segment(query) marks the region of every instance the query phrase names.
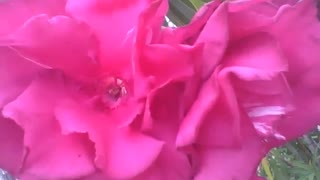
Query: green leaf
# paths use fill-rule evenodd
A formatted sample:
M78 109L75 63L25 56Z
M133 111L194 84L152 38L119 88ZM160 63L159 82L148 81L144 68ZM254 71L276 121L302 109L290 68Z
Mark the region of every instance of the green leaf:
M189 6L181 0L170 0L169 3L170 8L168 14L169 19L176 25L178 26L186 24L189 22L195 13L195 10L191 7ZM189 1L186 2L190 3Z
M314 180L315 178L315 174L311 173L313 174L311 174L308 176L307 176L305 180Z
M296 167L304 170L310 170L310 166L309 165L299 161L292 161L289 163Z
M200 9L203 5L204 3L204 2L200 0L189 0L192 5L193 5L196 10Z

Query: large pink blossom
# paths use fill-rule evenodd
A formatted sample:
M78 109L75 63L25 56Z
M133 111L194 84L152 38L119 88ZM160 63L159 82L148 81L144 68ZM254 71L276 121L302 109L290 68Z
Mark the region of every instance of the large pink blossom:
M205 5L194 18L188 26L176 29L167 29L161 38L164 42L172 44L183 44L201 55L195 57L199 63L197 72L189 82L189 89L186 96L192 99L186 114L178 132L176 142L178 147L190 149L198 156L199 170L195 178L197 180L206 180L214 177L222 180L237 179L244 180L257 178L255 172L260 161L270 148L284 143L312 129L319 121L320 111L318 110L320 93L319 74L320 67L319 38L320 23L317 17L316 5L314 1L306 0L302 1L232 1L220 4L215 2Z
M161 28L168 5L167 0L119 0L115 1L93 0L36 0L30 1L8 0L0 4L0 44L0 108L2 112L0 119L0 140L4 144L0 151L0 166L14 174L22 180L164 180L207 180L211 179L228 180L253 180L258 179L255 173L260 160L270 149L307 132L319 122L320 111L316 108L320 103L319 85L320 54L317 50L320 45L320 30L314 0L290 1L248 1L212 2L207 4L199 11L188 25L177 28Z
M1 20L1 26L9 28L3 28L1 40L1 105L3 117L1 119L1 139L6 147L1 149L1 158L0 166L23 179L76 179L81 178L90 179L94 177L101 179L160 179L164 177L171 179L187 179L191 175L190 165L186 156L175 149L173 144L167 144L164 140L156 138L141 131L139 123L142 119L145 107L145 96L153 88L160 86L161 82L148 86L141 74L140 79L134 80L137 75L134 62L136 51L136 35L138 31L146 31L138 25L145 17L142 12L151 11L161 5L162 14L155 16L162 19L167 7L166 2L142 0L104 3L103 1L64 1L54 1L59 8L50 8L51 1L10 1L1 3L1 8L5 9L13 6L16 11L3 11L2 17L15 16L13 24ZM165 81L171 76L160 72L155 75L155 79L160 79ZM168 50L168 54L163 56L164 60L177 53ZM145 91L138 93L139 86L146 86ZM176 161L169 167L167 162L172 159ZM122 23L129 16L131 21Z

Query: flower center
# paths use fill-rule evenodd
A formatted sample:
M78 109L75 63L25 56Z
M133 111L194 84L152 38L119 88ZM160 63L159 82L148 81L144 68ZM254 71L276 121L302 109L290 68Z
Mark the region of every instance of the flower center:
M124 84L122 80L118 79L114 79L114 81L107 85L106 95L115 100L117 100L121 98L123 96L127 94L127 92Z
M102 95L102 100L104 104L110 108L115 108L124 98L127 94L127 90L125 84L123 80L116 78L106 78L108 79L104 80L104 91Z
M118 99L122 96L122 87L118 86L114 87L113 87L108 90L107 94L113 98Z
M104 111L109 109L113 109L115 108L123 102L127 100L129 94L128 91L126 83L122 80L118 78L112 77L104 77L96 81L90 82L80 87L80 89L85 96L85 103L100 111Z

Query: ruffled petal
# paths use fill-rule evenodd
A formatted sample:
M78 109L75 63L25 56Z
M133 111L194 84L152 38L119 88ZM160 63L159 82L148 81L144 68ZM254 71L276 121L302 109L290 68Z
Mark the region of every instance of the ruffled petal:
M99 40L99 58L101 61L102 66L105 71L115 76L126 77L127 79L130 74L127 74L131 72L131 64L130 62L132 58L134 38L133 30L138 24L139 15L152 3L148 0L126 0L120 1L86 0L68 0L67 6L66 8L68 12L72 14L75 18L88 24ZM128 17L130 17L130 21L126 21Z
M142 49L142 52L138 58L137 62L138 61L137 65L139 69L139 73L145 78L152 77L152 88L156 88L161 86L167 82L172 80L185 78L193 75L193 68L192 58L191 54L178 47L171 47L164 44L151 44L153 45L148 45Z
M140 15L140 16L138 20L138 25L136 29L137 43L138 45L140 40L143 44L147 44L155 42L161 41L162 36L163 32L163 23L169 7L169 5L168 1L158 0L154 0Z
M196 41L200 34L202 29L203 29L210 18L212 19L210 23L214 23L216 21L221 22L218 20L223 20L224 18L220 19L219 17L223 16L223 11L220 11L220 13L215 13L215 11L219 6L221 2L217 1L213 1L211 2L206 4L197 12L193 18L190 23L185 26L183 26L175 28L164 28L162 31L161 42L168 44L179 44L194 45L195 41ZM224 28L218 28L219 30L218 31L222 30ZM215 36L214 32L211 36ZM214 12L216 15L212 16ZM221 24L217 23L215 23L219 25ZM212 18L210 17L213 16ZM206 34L208 33L203 33Z
M196 99L192 105L192 106L183 120L181 124L177 135L177 139L176 142L177 146L183 146L188 145L194 143L197 138L199 130L207 114L211 109L216 102L218 98L219 94L219 89L218 89L215 81L213 80L216 78L216 74L213 74L211 78L206 81L202 86L197 98Z
M249 81L252 80L268 80L281 72L285 72L288 68L288 63L285 57L282 53L277 43L272 37L267 34L260 34L260 33L248 37L241 40L237 43L232 44L229 51L226 54L226 56L222 63L224 67L220 73L222 77L223 73L229 73L231 72L241 79Z
M37 177L45 179L75 178L90 174L95 170L92 162L94 153L93 150L93 146L85 135L76 134L64 135L61 134L59 125L54 116L53 112L55 105L61 98L65 96L65 88L63 84L63 77L58 73L53 73L49 75L45 75L40 78L35 80L17 99L4 107L3 112L4 116L12 119L24 129L24 144L27 148L26 157L22 168L22 172Z
M284 5L294 5L300 0L272 0L272 4L276 5L280 7Z
M260 0L254 1L248 0L250 1L244 0L246 1L233 1L229 3L229 11L228 15L229 19L230 41L236 41L246 36L253 34L257 32L265 32L265 27L270 26L274 21L274 16L277 14L278 8L272 4L269 0Z
M260 30L270 33L278 42L279 46L283 51L283 55L288 61L288 65L289 71L281 77L287 81L287 88L291 92L286 94L290 97L292 105L290 112L279 109L276 112L274 107L269 107L255 111L264 114L268 109L269 113L281 113L270 117L261 115L260 118L265 119L276 119L277 122L269 126L276 130L289 140L297 137L310 130L320 123L318 119L320 113L316 108L319 104L319 91L320 85L318 82L319 76L317 75L320 69L320 65L319 61L320 55L319 51L320 45L320 38L319 34L320 28L319 20L317 18L317 11L315 2L311 0L294 1L273 1L274 12L267 14L260 14L260 17L269 19L267 23L260 27ZM259 25L259 23L248 19L241 19L240 16L234 16L233 20L243 24ZM250 13L262 5L259 3L252 6L248 6ZM281 87L278 82L273 81L274 85L270 84L269 87L274 87L271 89L280 89L275 86ZM270 89L265 86L260 91L270 92ZM275 105L275 102L271 102L265 98L264 102ZM277 96L282 99L285 96ZM278 98L275 95L272 99Z
M0 63L0 109L8 103L16 98L31 82L35 78L37 74L41 69L41 68L29 61L20 56L13 50L7 47L0 47L1 60Z
M1 1L0 6L0 35L3 35L11 33L20 27L26 21L31 17L35 15L42 14L46 14L50 16L59 15L57 14L62 15L64 14L65 0L36 0L28 1L12 0L9 0L5 1Z
M195 178L195 180L205 180L215 178L215 179L224 180L236 179L237 180L247 180L256 177L256 172L259 164L261 160L265 155L269 151L264 146L262 142L255 133L254 128L249 126L243 128L242 132L245 140L242 142L241 147L235 148L213 148L201 146L196 147L197 152L200 157L200 169L198 173Z
M144 96L153 90L163 86L167 82L192 76L194 73L194 69L192 53L187 49L177 45L171 45L167 43L164 43L162 38L163 32L161 27L168 7L168 1L155 1L140 15L139 22L137 29L137 35L134 48L134 56L133 63L135 96ZM145 87L142 88L143 83Z
M201 52L199 52L201 57L201 78L205 79L209 78L217 64L221 61L228 44L229 39L228 18L227 11L228 7L227 3L223 3L218 7L208 20L201 31L195 43L195 45L201 48Z
M24 180L45 180L45 179L37 177L37 176L31 174L25 173L21 174L19 177L19 179Z
M250 36L231 46L222 64L223 68L219 74L219 79L225 92L229 88L231 93L235 93L237 104L248 111L260 108L266 108L270 106L277 106L284 109L285 111L289 111L290 101L289 102L290 90L288 87L283 74L282 73L287 70L287 61L274 40L269 36L265 34L255 34L257 35ZM245 89L249 92L247 95L241 94L241 89ZM260 122L258 127L262 127L263 123L269 124L266 122ZM237 106L231 106L231 110L237 108ZM267 134L264 129L263 134ZM236 75L235 79L232 75ZM256 129L259 131L263 129ZM267 87L269 89L263 89Z
M258 36L253 36L249 37L231 47L219 68L216 68L215 72L208 81L203 84L197 99L188 113L180 127L180 130L177 137L177 142L178 146L187 145L196 141L197 142L202 144L221 145L231 145L241 139L239 136L240 131L239 126L240 121L239 116L239 106L236 94L236 89L232 88L233 84L231 73L235 75L243 81L252 81L253 84L257 82L252 80L265 80L267 82L287 69L287 65L285 60L272 39L268 36L261 34ZM220 139L226 131L232 132L230 136ZM264 102L260 101L254 103L263 104ZM255 85L249 86L255 88ZM264 53L264 57L260 55Z
M171 44L177 46L188 47L189 51L188 56L192 57L192 63L197 65L194 67L200 73L200 77L204 79L208 78L222 58L228 44L229 37L228 20L228 4L224 3L218 6L219 2L211 2L202 7L192 20L191 23L185 26L174 29L167 28L163 31L162 36L161 43Z
M42 14L42 15L35 16L27 21L19 30L9 36L11 43L7 44L17 51L23 56L38 64L42 65L43 67L59 69L78 78L89 79L97 74L98 67L99 63L95 56L95 42L89 29L85 26L66 16L55 16L51 18L47 15Z
M318 60L320 58L320 54L318 50L320 46L320 37L319 32L320 26L319 21L317 18L317 11L316 6L314 1L310 0L303 0L292 6L287 5L281 6L275 18L274 19L275 21L272 27L268 27L270 32L275 36L289 61L289 65L290 71L287 77L290 83L294 83L291 85L296 85L295 82L299 82L300 79L303 79L305 73L308 73L319 68L320 64ZM301 48L296 44L303 45L303 48Z
M102 154L98 154L97 165L104 169L108 175L109 173L111 177L123 179L124 178L133 177L146 170L157 158L162 148L162 143L152 138L139 133L133 131L129 129L127 130L125 129L113 135L115 136L111 139L109 139L109 143L101 144L100 148L97 144L97 150L101 148L108 151Z
M293 139L320 124L319 118L320 114L318 107L320 103L320 87L319 78L320 64L319 60L320 56L319 50L320 46L320 25L319 20L317 17L319 9L317 9L314 1L307 0L298 2L295 6L283 8L283 11L279 12L279 21L274 26L274 34L279 38L281 45L290 61L289 67L293 70L286 75L292 88L293 93L295 96L295 104L296 110L293 114L289 114L289 118L283 121L279 126L279 131L286 135L289 139ZM289 31L288 27L283 26L282 23L286 23L294 29L287 34L280 36L283 32ZM304 48L298 48L295 44L300 44L298 45ZM293 39L289 37L295 37Z
M115 113L111 112L106 114L99 112L90 111L81 105L67 100L57 108L55 113L65 133L83 132L87 132L91 140L95 143L96 153L96 164L108 177L122 179L126 179L131 178L143 172L152 165L159 155L162 149L163 143L155 139L138 132L138 131L133 128L126 126L118 126L115 121L123 119L134 119L139 113L138 109L125 113L121 116L116 112ZM121 106L120 109L114 109L116 111L121 112Z
M173 82L168 83L162 87L153 91L149 95L142 125L142 129L150 135L166 142L161 153L156 161L150 169L135 179L137 180L146 180L150 179L155 180L167 179L178 180L190 179L193 174L192 167L187 154L177 149L175 145L175 139L183 114L183 92L185 87L183 82Z
M184 83L177 81L178 82L171 81L165 85L151 92L148 97L143 121L142 125L142 129L150 133L158 139L161 139L172 145L174 144L175 137L183 116L183 93L185 89Z
M176 180L182 180L191 179L193 175L193 170L192 172L191 166L185 153L179 151L174 147L170 145L164 145L163 149L158 158L150 168L140 175L134 178L133 180L161 180L165 179Z
M277 139L278 140L287 140L281 133L277 131L277 127L286 115L291 113L294 109L293 106L292 95L290 89L287 84L283 75L279 75L281 76L276 76L270 80L245 81L237 79L233 79L232 82L233 87L235 90L238 101L241 106L251 119L259 135L267 140Z
M108 177L104 174L100 172L95 172L97 173L94 173L88 176L77 179L75 180L115 180L117 179L112 179L109 177Z
M1 144L0 153L1 154L0 159L0 167L13 174L16 174L21 167L22 165L24 151L23 140L23 132L21 128L10 119L6 119L1 116L0 117L0 140Z

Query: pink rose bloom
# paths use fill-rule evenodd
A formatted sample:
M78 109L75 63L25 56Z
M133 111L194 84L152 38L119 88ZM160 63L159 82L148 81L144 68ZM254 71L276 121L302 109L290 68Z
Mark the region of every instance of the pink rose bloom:
M0 121L0 133L1 147L0 166L23 180L59 180L63 179L82 180L118 180L126 179L135 180L190 179L192 175L191 165L186 154L177 150L174 144L175 137L165 137L161 132L150 134L143 130L141 123L145 113L147 96L152 93L160 96L162 92L157 90L170 80L191 76L192 64L187 62L187 56L170 46L161 46L149 49L139 49L150 41L148 36L137 41L137 34L151 34L146 27L142 27L142 22L149 21L149 14L153 14L153 20L162 23L167 7L167 1L132 0L122 1L75 0L34 0L30 1L10 0L1 3L0 40L1 47L0 76L0 107L2 114ZM138 68L140 50L152 56L145 56L143 60L149 63ZM170 100L170 96L175 96L174 92L168 92L164 100ZM155 109L158 113L163 103L159 99L159 109ZM156 71L159 66L169 68Z
M257 179L256 170L261 160L271 148L285 143L307 132L320 123L320 112L318 108L320 104L320 51L320 22L317 18L317 13L316 3L312 0L290 1L242 1L238 0L223 3L213 2L205 5L187 26L175 29L165 29L160 38L165 43L182 47L193 51L194 62L196 65L195 74L186 83L187 88L185 92L184 103L185 116L178 132L176 142L177 146L193 154L193 161L198 164L195 180L217 179L222 180L252 180Z
M0 139L3 145L0 151L0 166L14 174L22 180L161 180L208 180L212 179L227 180L257 180L256 169L262 157L273 147L284 143L308 131L317 124L320 113L316 108L320 104L319 59L320 26L317 19L316 7L313 0L291 1L247 1L213 2L205 5L187 26L174 29L161 27L168 7L167 0L125 0L121 1L85 0L38 0L28 1L8 0L0 4L0 28L0 49L2 57L0 61L0 108L2 112L0 119Z

